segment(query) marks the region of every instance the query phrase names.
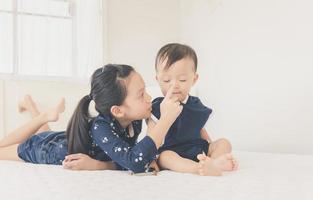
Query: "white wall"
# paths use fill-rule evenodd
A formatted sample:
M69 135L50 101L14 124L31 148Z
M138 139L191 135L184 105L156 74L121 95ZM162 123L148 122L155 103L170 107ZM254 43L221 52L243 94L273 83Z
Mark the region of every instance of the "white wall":
M108 45L107 48L108 52L106 56L108 61L114 63L125 63L133 66L144 76L147 85L155 84L154 77L154 60L158 50L161 46L169 42L178 41L180 36L179 30L180 28L180 13L179 0L139 0L107 0L107 22L106 29Z
M4 111L3 113L4 107L4 89L3 82L4 81L0 80L0 111L1 109L0 114L0 138L2 137L4 130Z
M19 126L27 122L30 118L30 113L18 113L18 104L23 98L25 94L31 94L34 100L38 104L39 111L43 111L53 106L57 103L60 98L64 97L66 101L65 105L66 107L65 112L61 114L58 122L49 123L52 130L65 130L68 122L73 112L76 107L78 102L84 95L89 94L89 84L85 83L73 83L61 81L51 81L29 80L17 80L5 79L0 81L0 138L8 134Z
M214 113L209 123L209 127L215 137L226 137L230 139L236 149L275 152L302 153L313 153L313 81L312 77L313 73L313 14L312 10L313 2L306 0L293 1L289 0L238 0L234 1L230 0L197 0L193 1L181 0L181 27L182 41L194 47L199 57L199 66L200 80L198 84L203 100L214 109Z

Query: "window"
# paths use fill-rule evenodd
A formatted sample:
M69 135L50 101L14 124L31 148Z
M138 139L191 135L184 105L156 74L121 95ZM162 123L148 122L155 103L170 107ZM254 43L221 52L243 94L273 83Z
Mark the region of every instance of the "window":
M47 76L70 77L85 78L89 77L93 70L103 64L102 0L5 0L1 0L0 9L0 73L7 73L15 75Z

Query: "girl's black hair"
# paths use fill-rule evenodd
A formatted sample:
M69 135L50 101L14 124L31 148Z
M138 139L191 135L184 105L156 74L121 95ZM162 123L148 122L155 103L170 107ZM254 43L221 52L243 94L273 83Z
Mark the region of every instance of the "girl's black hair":
M87 154L91 144L91 139L89 133L91 123L93 119L89 112L89 105L92 99L95 103L95 108L99 114L104 114L102 115L110 114L110 110L112 106L117 105L121 105L124 101L127 95L127 90L126 85L123 79L127 78L134 69L133 67L126 65L108 64L101 68L98 68L93 74L91 78L91 90L90 94L83 97L79 102L68 124L66 131L68 143L68 154L79 153L83 153Z

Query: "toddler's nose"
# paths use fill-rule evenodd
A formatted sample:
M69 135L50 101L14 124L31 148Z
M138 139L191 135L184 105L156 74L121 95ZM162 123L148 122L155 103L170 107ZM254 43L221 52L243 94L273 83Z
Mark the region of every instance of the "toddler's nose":
M173 80L171 84L171 86L174 86L174 90L175 89L179 88L179 82L175 80Z

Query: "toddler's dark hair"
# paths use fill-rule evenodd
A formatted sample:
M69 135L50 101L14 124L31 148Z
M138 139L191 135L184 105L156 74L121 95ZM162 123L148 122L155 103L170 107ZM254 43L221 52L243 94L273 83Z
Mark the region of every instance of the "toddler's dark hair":
M177 43L169 43L164 46L158 51L155 62L155 67L156 71L158 70L157 67L159 63L165 61L163 60L167 59L166 66L165 64L165 69L168 69L171 65L180 60L187 57L191 58L193 60L195 67L195 71L197 71L197 56L194 50L190 47L186 45Z

